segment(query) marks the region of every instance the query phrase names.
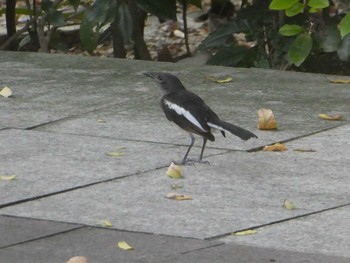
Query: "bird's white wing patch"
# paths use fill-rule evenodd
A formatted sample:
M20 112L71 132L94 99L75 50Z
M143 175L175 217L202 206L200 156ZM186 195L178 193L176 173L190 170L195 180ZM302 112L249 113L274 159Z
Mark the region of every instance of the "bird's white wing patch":
M223 131L225 131L225 129L224 129L220 126L217 125L210 122L207 122L207 123L209 127Z
M195 117L188 111L182 107L178 105L167 100L164 100L165 106L166 104L169 108L170 109L174 110L178 115L182 115L183 116L189 121L200 129L204 132L208 132L208 130L204 129Z

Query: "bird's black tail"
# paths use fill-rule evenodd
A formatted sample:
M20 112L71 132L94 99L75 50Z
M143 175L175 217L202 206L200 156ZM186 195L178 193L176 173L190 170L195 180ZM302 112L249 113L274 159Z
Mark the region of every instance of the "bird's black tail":
M245 129L227 122L223 121L218 119L219 120L215 120L215 122L208 122L208 125L213 128L217 129L223 132L224 131L228 131L233 134L239 137L243 140L247 140L251 138L257 138L257 136L251 132Z

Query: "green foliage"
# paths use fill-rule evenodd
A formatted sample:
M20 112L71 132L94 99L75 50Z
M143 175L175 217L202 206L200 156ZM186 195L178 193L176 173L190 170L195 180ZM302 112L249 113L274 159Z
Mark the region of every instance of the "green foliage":
M341 38L344 38L350 31L350 13L347 13L346 15L341 21L339 25L340 29Z
M44 11L47 17L46 18L49 24L50 24L57 27L63 26L65 23L65 21L62 11L58 11L54 5L53 1L47 0L42 0L42 4L41 5L42 11Z
M287 56L289 61L297 66L300 66L305 60L310 53L310 52L312 48L312 40L311 36L307 33L299 33L292 45L289 48Z
M207 38L203 40L203 41L199 46L198 48L200 49L215 48L227 45L229 45L226 43L228 38L229 37L233 35L231 34L243 32L246 33L251 33L252 31L251 25L248 21L248 20L243 19L241 20L235 20L228 23L219 28L218 30L213 33L209 34Z
M259 1L253 2L253 5L241 9L238 13L234 21L222 26L208 36L199 47L201 49L207 49L213 54L207 63L214 64L237 66L251 66L277 68L284 68L293 66L301 67L306 60L310 64L310 60L325 52L332 53L333 56L339 56L332 61L347 61L350 56L350 12L343 15L336 13L330 14L330 1L326 0L311 0L307 1L299 0L274 0L270 1ZM254 45L250 48L244 47L233 41L231 36L235 33L245 33L248 41L253 41ZM271 10L269 13L267 9Z
M291 8L294 4L298 2L300 0L272 0L272 1L269 7L272 10L285 10Z
M285 24L279 29L279 33L284 36L294 36L299 34L300 33L304 32L304 28L298 25L292 24L293 25Z
M162 19L172 19L176 21L176 0L135 0L135 2L139 7L145 11L154 15Z

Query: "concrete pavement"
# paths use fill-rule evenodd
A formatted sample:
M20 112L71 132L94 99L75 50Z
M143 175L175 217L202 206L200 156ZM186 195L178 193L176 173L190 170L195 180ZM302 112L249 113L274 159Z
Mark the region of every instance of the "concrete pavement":
M13 90L13 96L9 98L0 97L0 175L16 175L15 180L0 180L0 263L35 262L65 262L73 256L86 256L90 262L329 262L349 262L350 258L350 189L350 122L350 86L330 83L328 79L340 77L268 70L186 65L31 53L0 52L0 87L7 86ZM218 132L215 142L209 143L204 156L212 165L184 166L185 179L177 180L169 179L165 173L172 160L181 160L188 144L188 135L165 119L159 107L159 93L153 82L141 74L145 70L173 72L181 79L185 86L198 94L224 119L246 128L257 134L259 139L245 142L229 134L225 139ZM273 109L280 129L272 132L257 130L257 110L263 107ZM164 198L174 183L183 186L175 192L191 195L193 200L177 201ZM280 153L259 151L263 145L283 141L289 150ZM233 76L233 82L222 84L207 81L206 75ZM344 121L325 121L318 118L319 113L344 114ZM115 245L119 240L125 240L136 249L124 252ZM254 228L257 232L251 235L237 236L231 233ZM281 206L286 198L296 205L295 210L287 210ZM200 138L191 154L198 156L201 144ZM114 226L107 228L100 225L106 219ZM293 151L299 148L315 150L311 152ZM119 152L120 156L108 156L108 152Z

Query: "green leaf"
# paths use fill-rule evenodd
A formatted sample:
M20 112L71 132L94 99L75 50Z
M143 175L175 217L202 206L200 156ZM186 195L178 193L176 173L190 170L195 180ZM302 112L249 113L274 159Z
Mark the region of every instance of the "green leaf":
M177 20L176 13L176 0L161 0L157 1L153 0L135 0L135 2L139 7L145 11L154 15L162 19L171 19L175 21Z
M236 66L239 62L243 60L247 54L248 50L249 49L237 46L230 46L232 47L228 47L222 48L214 55L208 59L207 64L211 65L232 66Z
M304 10L305 6L303 3L298 2L296 3L291 7L285 11L286 16L291 17L292 17L300 13Z
M26 45L31 42L31 39L29 35L28 35L24 37L20 42L18 46L18 50L20 50Z
M125 44L131 44L132 40L131 42L133 27L133 22L128 6L123 2L121 2L119 7L118 10L118 25L121 33L123 37L123 40Z
M272 0L272 1L269 7L272 10L285 10L290 8L296 3L300 1L298 0Z
M87 11L87 19L91 22L93 21L100 24L100 26L108 23L112 22L116 13L116 1L114 0L96 0L92 6L90 10Z
M252 31L251 26L247 20L235 20L233 21L228 23L220 27L215 31L214 32L209 34L202 42L199 46L198 49L202 49L213 48L227 45L226 42L228 37L230 37L235 33L248 33Z
M305 31L303 27L300 26L295 24L284 24L279 30L279 34L283 35L284 36L294 36L299 34Z
M350 53L350 34L347 34L342 40L338 48L337 53L339 57L342 61L347 61L349 59Z
M68 0L69 4L73 6L74 10L76 11L80 4L80 0Z
M48 22L52 25L57 27L64 26L65 24L64 16L63 15L61 11L54 10L50 10L48 13L47 18Z
M305 60L311 51L312 47L312 40L311 36L307 33L302 33L297 36L297 37L293 43L290 47L288 51L287 57L290 63L292 63L296 65L296 66L300 66Z
M341 21L340 20L339 26L341 37L342 38L344 38L350 31L350 12L346 14Z
M329 6L329 0L309 0L308 3L309 6L313 8L325 8Z
M326 26L324 30L324 31L319 32L315 32L315 34L313 38L314 39L314 43L318 45L318 49L319 48L323 49L323 51L328 52L332 52L337 51L339 45L341 41L341 37L339 31L337 27L337 24L333 23L331 24Z
M88 52L91 53L94 51L98 44L98 42L99 32L94 30L97 28L97 27L95 22L91 22L86 17L82 22L80 26L80 38L83 45Z
M321 11L321 9L319 8L315 8L311 7L310 9L309 7L309 11L308 9L309 13L317 13Z
M202 8L201 0L187 0L187 3L190 4L191 4L199 8Z

